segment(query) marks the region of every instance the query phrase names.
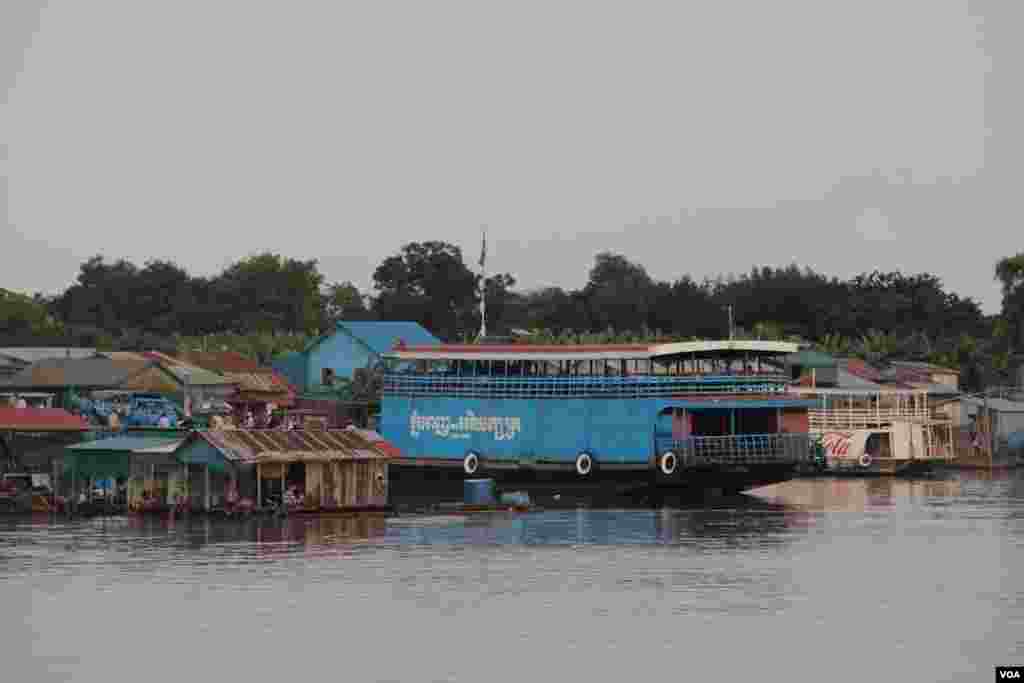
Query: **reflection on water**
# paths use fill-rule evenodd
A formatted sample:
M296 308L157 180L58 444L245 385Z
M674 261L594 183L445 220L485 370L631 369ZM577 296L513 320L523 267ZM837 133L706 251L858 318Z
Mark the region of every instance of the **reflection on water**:
M840 478L832 479L812 479L796 480L759 489L753 494L760 498L781 505L820 511L865 511L870 509L890 507L903 504L912 505L934 499L947 499L962 495L962 482L958 479L936 480L904 480L887 477L864 479Z
M322 674L350 680L618 680L644 673L715 681L723 676L828 680L982 680L995 664L1024 663L1024 487L1018 475L981 473L918 481L885 479L802 479L692 508L543 510L531 513L372 517L322 517L169 524L158 520L118 519L52 523L46 518L0 520L0 601L5 610L4 664L14 680L109 681L131 676L157 682L187 676L256 681Z

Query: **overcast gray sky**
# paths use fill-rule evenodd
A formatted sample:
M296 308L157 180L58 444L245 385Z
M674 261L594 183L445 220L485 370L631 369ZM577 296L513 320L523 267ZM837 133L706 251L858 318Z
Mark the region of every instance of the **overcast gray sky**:
M1024 3L939 0L757 0L726 2L561 2L355 2L186 0L9 0L0 4L0 165L4 174L0 285L17 290L55 292L69 284L88 256L173 259L195 274L211 274L242 255L268 249L299 258L318 258L327 277L369 286L375 265L409 241L439 239L459 244L472 262L478 257L480 224L489 225L489 269L513 272L523 287L583 285L595 252L609 248L642 263L658 279L747 271L751 265L799 263L842 277L874 268L936 273L959 295L976 297L990 313L999 309L993 262L1021 249L1018 178L1022 148L1020 87L1024 58L1018 36Z

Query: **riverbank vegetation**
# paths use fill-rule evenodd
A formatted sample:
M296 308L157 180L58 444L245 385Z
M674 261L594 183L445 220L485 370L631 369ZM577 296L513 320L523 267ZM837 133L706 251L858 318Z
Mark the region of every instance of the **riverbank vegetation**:
M973 299L947 291L939 277L928 273L866 272L845 281L798 265L752 267L747 273L697 280L683 273L671 282L652 278L643 266L615 253L600 253L578 289L523 287L510 272L488 276L486 307L489 333L543 343L592 343L726 337L730 332L739 337L804 340L827 352L883 362L887 359L926 360L960 368L968 386L988 381L1009 382L1014 353L1024 340L1024 253L1000 260L993 272L1004 288L1002 314L986 317ZM372 292L362 292L349 281L327 282L314 260L302 261L267 252L243 258L212 277L194 276L175 263L155 259L140 266L124 260L109 262L98 256L81 264L75 283L56 297L28 296L0 290L0 345L82 345L102 348L233 349L264 362L281 353L300 349L341 319L415 320L448 342L473 340L479 327L479 276L467 264L458 246L430 240L406 245L374 269Z

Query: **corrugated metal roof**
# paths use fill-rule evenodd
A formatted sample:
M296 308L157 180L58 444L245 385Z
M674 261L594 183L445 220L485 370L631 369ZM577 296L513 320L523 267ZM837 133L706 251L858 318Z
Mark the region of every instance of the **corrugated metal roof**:
M174 353L174 358L182 362L210 371L220 373L255 373L265 371L258 362L233 351L209 352L197 352Z
M43 408L14 408L0 407L0 430L9 431L85 431L89 429L89 425L81 418L61 409Z
M879 382L883 379L881 373L875 368L863 360L854 358L840 360L840 368L845 370L856 377L872 382Z
M384 437L374 430L360 429L352 426L345 429L348 431L357 434L374 444L386 453L393 458L402 458L401 451L384 439Z
M828 354L812 350L802 350L786 356L783 360L790 365L795 365L807 368L823 369L837 367L838 363L834 357Z
M940 374L960 374L960 370L938 365L932 363L919 361L891 361L890 365L898 367L902 367L914 369L929 373Z
M439 345L441 341L418 323L402 321L358 321L346 322L338 322L337 327L338 331L346 332L362 342L377 354L387 353L394 348L396 341L400 340L407 345Z
M186 383L193 386L223 386L237 384L230 379L200 368L196 368L191 366L177 365L163 367L169 372L182 384Z
M388 357L404 360L512 360L516 361L531 360L558 361L615 360L627 360L651 358L651 345L624 344L618 345L545 345L511 344L507 345L439 344L426 346L408 346L389 352Z
M997 412L1024 413L1024 402L1011 401L1006 399L993 397L988 399L987 403L988 408ZM982 398L969 397L961 399L964 402L978 407L982 407L987 404Z
M879 389L882 385L854 374L840 367L837 372L837 386L840 388L846 388L862 390Z
M115 351L101 352L101 356L117 361L144 362L151 362L143 353L136 352Z
M57 359L44 359L22 370L12 377L8 386L26 388L38 388L45 387L58 388L73 387L116 388L146 366L100 357L73 360Z
M8 356L29 364L48 359L77 359L94 357L98 351L94 348L66 347L30 347L26 348L12 347L2 347L0 351L0 355Z
M159 363L161 367L171 374L182 384L187 383L191 385L208 386L230 385L236 383L214 372L189 364L170 355L159 352L146 352L146 357Z
M290 385L284 379L272 372L224 372L224 377L239 385L239 391L246 392L285 393L290 392Z
M655 358L670 359L674 357L737 357L742 354L759 355L781 355L795 353L799 347L795 343L757 340L707 340L701 341L654 344L585 344L581 345L535 344L454 344L408 345L390 351L387 355L392 358L407 360L427 359L436 360L496 360L593 361L639 360Z
M380 459L393 457L376 443L356 433L345 430L318 431L314 430L209 430L199 434L216 448L229 460L247 463Z
M951 386L947 384L937 383L922 383L918 384L913 384L914 388L926 391L931 395L942 396L951 396L961 394L959 388Z
M68 450L81 451L104 450L111 451L172 453L185 439L181 437L170 438L164 437L129 436L118 436L105 439L84 442L67 446Z

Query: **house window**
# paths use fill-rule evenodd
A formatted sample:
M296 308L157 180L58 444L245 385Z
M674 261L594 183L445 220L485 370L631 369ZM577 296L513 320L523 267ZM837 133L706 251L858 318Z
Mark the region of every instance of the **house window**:
M327 386L332 386L335 378L335 374L332 368L322 368L321 384Z

